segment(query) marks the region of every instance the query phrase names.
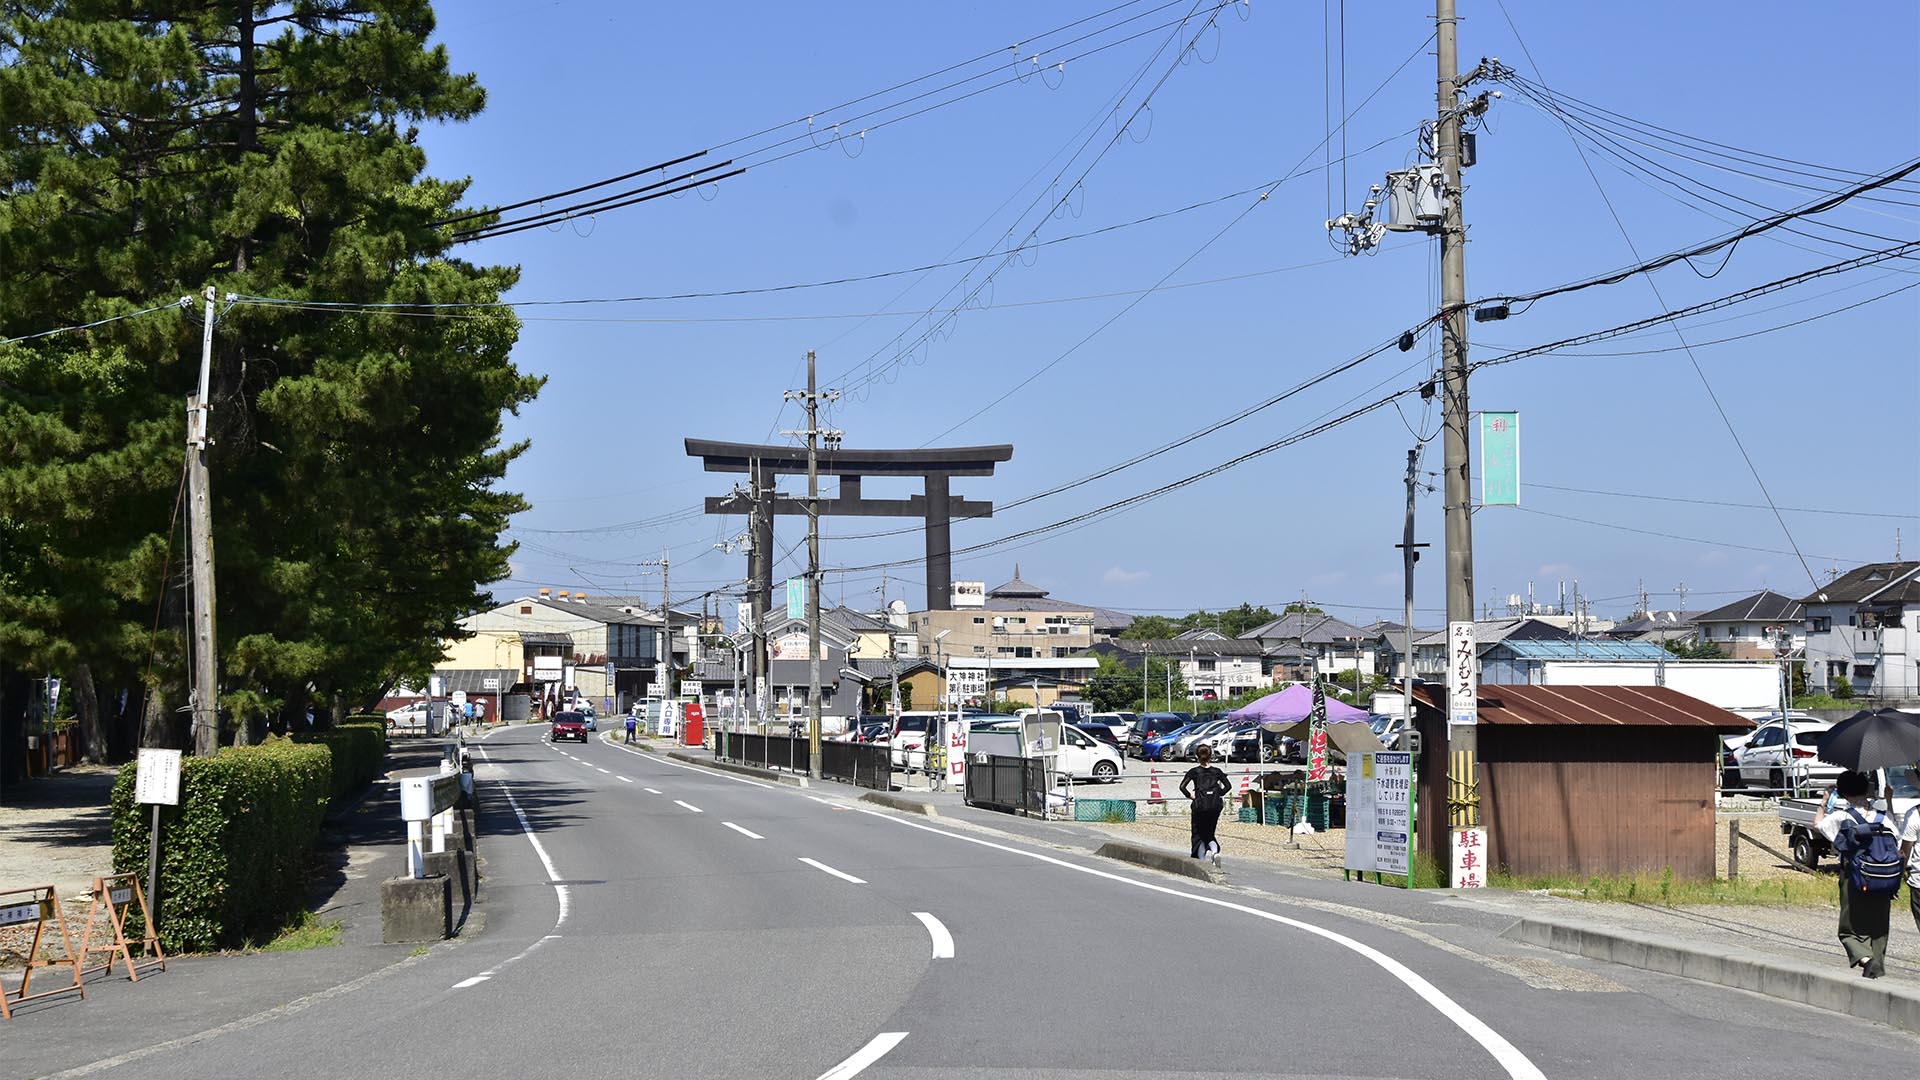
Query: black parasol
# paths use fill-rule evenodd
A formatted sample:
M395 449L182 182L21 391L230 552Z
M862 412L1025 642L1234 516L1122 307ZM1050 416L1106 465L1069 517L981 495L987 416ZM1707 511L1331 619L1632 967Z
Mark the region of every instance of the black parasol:
M1823 761L1856 771L1869 772L1876 769L1908 765L1920 760L1920 717L1890 707L1872 711L1863 711L1838 723L1818 738L1818 757Z

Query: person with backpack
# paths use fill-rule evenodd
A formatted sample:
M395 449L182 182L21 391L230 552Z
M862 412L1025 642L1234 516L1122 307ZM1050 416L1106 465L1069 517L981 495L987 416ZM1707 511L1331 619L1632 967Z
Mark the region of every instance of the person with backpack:
M1232 783L1224 772L1211 764L1212 746L1202 742L1196 750L1197 765L1187 771L1180 785L1181 793L1191 800L1191 833L1192 857L1196 859L1210 858L1219 867L1219 846L1216 835L1218 821L1225 804L1225 797L1232 789Z
M1901 853L1907 867L1907 885L1910 910L1915 922L1916 929L1920 929L1920 804L1909 809L1902 823L1901 838L1902 842ZM1909 787L1920 789L1920 767L1909 766L1905 771Z
M1905 867L1900 841L1888 816L1871 805L1871 778L1863 773L1848 770L1839 776L1814 825L1832 844L1841 861L1839 896L1838 936L1851 964L1868 979L1884 976L1891 902L1899 888Z

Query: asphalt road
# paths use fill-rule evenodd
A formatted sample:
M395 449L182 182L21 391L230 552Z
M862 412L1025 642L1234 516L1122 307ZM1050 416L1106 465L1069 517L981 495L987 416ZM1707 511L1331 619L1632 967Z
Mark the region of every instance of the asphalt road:
M994 1078L1419 1077L1784 1077L1886 1074L1915 1059L1920 1041L1888 1029L1745 994L1501 945L1501 956L1312 899L1189 883L1050 846L1036 838L878 811L843 798L754 782L602 743L547 745L533 726L501 731L484 742L476 774L485 795L485 930L288 1014L100 1062L89 1072L157 1078L419 1076Z

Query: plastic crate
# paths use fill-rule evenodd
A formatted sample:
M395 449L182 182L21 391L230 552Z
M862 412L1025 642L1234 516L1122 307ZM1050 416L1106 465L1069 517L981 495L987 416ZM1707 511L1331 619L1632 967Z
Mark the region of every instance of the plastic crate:
M1258 812L1255 808L1248 806L1239 807L1238 814L1238 821L1242 823L1257 823L1257 816Z
M1106 799L1077 799L1074 804L1074 820L1089 822L1132 822L1136 820L1136 809L1134 800Z

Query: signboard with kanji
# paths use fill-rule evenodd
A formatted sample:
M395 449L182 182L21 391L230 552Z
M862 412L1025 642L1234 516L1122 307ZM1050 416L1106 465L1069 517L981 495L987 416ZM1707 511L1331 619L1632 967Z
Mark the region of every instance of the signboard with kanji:
M1406 877L1410 871L1413 842L1413 754L1403 751L1378 751L1349 755L1346 777L1345 869Z
M1482 412L1481 418L1480 442L1481 452L1482 505L1519 505L1519 465L1518 412Z
M141 748L138 753L136 772L136 804L178 805L179 798L182 751L152 748Z
M1474 623L1470 621L1449 622L1447 668L1448 714L1450 724L1471 725L1477 722L1477 677L1478 661L1476 648Z
M1455 829L1452 846L1453 854L1450 884L1455 889L1484 887L1486 872L1486 834L1484 828Z

